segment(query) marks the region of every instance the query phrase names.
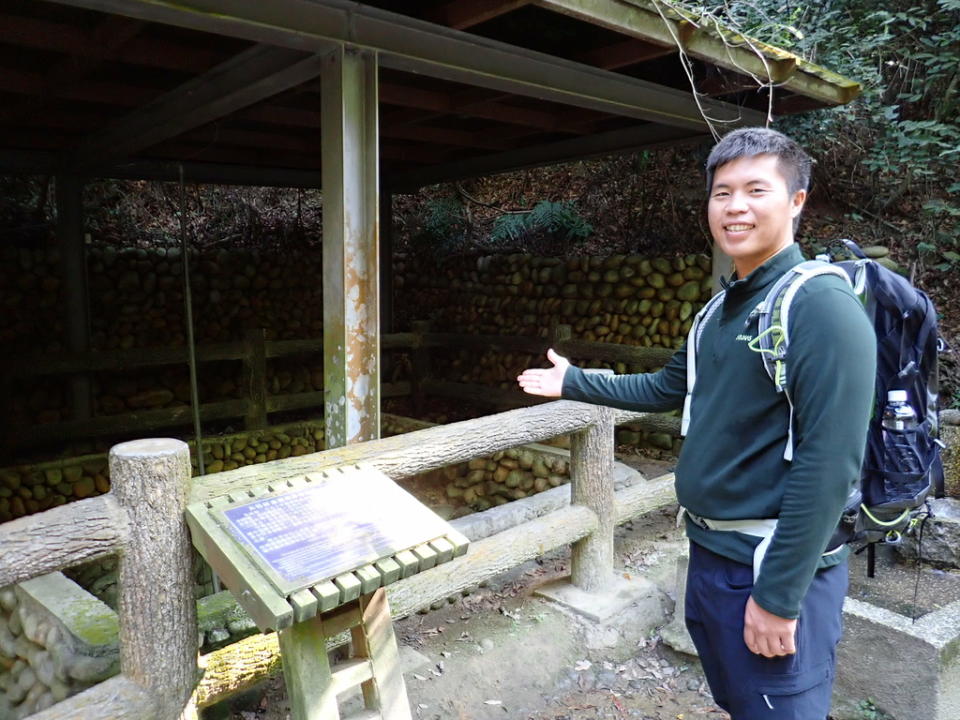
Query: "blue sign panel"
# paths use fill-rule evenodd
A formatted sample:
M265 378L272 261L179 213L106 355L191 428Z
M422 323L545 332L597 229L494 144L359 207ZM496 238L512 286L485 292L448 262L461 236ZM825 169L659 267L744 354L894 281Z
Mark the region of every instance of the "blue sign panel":
M390 479L378 472L358 469L298 488L286 490L222 509L223 524L256 562L265 568L282 594L359 568L400 551L446 534L450 526Z

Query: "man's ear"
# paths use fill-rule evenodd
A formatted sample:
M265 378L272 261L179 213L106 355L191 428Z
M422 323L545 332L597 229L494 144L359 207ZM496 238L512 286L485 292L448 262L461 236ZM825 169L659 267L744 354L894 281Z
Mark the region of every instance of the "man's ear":
M793 194L791 201L791 217L797 217L803 209L807 196L807 190L802 189Z

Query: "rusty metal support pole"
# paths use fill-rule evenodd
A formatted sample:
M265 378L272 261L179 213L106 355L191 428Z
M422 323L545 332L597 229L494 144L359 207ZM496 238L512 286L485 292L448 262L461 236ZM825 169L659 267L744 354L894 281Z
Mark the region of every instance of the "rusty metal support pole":
M379 206L377 75L377 58L375 53L342 44L324 58L321 76L321 105L323 216L324 377L326 442L328 449L379 437L380 400L378 271L379 265L378 238Z
M89 299L86 269L82 199L83 183L78 177L71 175L58 175L56 179L57 235L61 250L65 312L66 348L69 353L84 353L90 350L89 316ZM80 374L71 378L70 393L71 416L73 420L85 420L92 416L92 402L90 380L89 376Z

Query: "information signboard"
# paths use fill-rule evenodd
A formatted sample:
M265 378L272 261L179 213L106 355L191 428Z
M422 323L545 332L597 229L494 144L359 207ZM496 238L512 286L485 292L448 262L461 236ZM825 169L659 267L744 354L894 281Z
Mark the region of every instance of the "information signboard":
M368 470L364 472L336 473L302 487L213 510L213 515L263 570L283 595L356 569L397 552L445 535L451 529L448 524L382 473Z
M337 607L375 589L464 554L470 541L380 471L363 465L343 466L191 505L186 516L195 546L262 630L278 630Z

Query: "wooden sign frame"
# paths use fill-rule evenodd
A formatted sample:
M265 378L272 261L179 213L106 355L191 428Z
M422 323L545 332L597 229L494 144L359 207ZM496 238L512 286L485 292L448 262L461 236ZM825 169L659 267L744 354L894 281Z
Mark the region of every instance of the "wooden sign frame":
M380 471L362 464L334 468L188 506L186 517L196 547L262 631L281 630L333 609L391 583L466 553L470 541Z

